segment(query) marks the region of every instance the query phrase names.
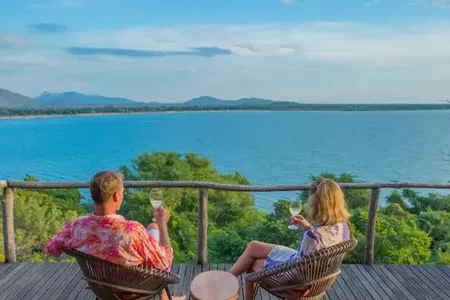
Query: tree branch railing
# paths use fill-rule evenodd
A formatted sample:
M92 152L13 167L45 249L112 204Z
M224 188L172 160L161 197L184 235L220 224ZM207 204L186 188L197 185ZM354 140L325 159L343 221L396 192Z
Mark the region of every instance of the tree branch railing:
M165 188L194 188L199 189L199 202L198 243L198 264L207 264L207 230L208 218L207 214L208 192L209 189L228 191L245 192L270 192L293 191L304 191L312 189L310 185L236 185L195 181L124 181L124 188L150 188L154 187ZM89 182L48 182L14 181L15 180L3 181L0 180L0 189L3 189L2 207L3 217L3 227L5 258L5 262L11 263L16 262L16 253L14 229L14 215L13 211L14 199L14 188L29 189L48 189L89 188ZM365 263L370 265L374 263L375 230L376 218L380 193L380 189L401 189L405 188L428 189L450 189L450 184L426 183L408 183L393 182L389 183L344 183L338 184L344 189L371 189L371 196L366 234L365 255Z

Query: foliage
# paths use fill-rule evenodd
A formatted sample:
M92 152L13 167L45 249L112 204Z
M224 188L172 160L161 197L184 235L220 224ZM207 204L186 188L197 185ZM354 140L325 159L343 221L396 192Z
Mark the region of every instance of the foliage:
M63 210L57 206L54 198L46 194L28 190L18 190L15 194L15 199L14 216L15 224L16 252L18 260L28 260L34 257L38 256L42 257L42 250L50 237L57 233L61 229L63 225L77 216L77 212L70 210Z
M422 264L427 263L431 255L430 247L431 239L427 234L419 229L417 225L415 216L408 213L399 215L394 212L389 207L379 212L376 219L375 236L375 250L374 254L376 263L385 264ZM359 250L365 245L365 232L368 216L367 210L357 209L352 212L351 222L355 227L353 234L359 239ZM356 263L363 263L362 251L353 251L351 258L351 262Z
M343 191L347 206L349 209L362 208L367 209L369 205L371 195L369 190L361 189L347 189ZM334 174L330 173L323 173L318 176L310 176L310 180L314 181L321 178L331 179L339 183L356 183L361 181L357 181L354 175L347 173L343 173L338 176ZM305 201L309 198L309 193L303 192L300 198Z
M436 252L436 259L435 257L436 264L441 265L450 265L450 249L449 247L445 253L443 250L439 249Z
M0 117L56 115L98 114L115 113L132 113L155 112L199 111L215 111L246 110L278 110L301 111L399 111L422 110L446 110L450 109L450 104L311 104L277 101L267 105L252 105L248 104L242 105L227 105L221 106L170 104L164 104L145 106L146 105L126 106L97 106L75 107L51 107L29 108L12 108L0 107Z
M199 157L195 154L189 153L184 156L174 152L167 153L157 152L152 154L146 153L138 156L133 162L131 167L122 166L121 170L127 180L165 180L169 181L180 180L191 180L220 182L234 184L248 184L247 180L240 173L230 174L220 174L213 168L209 159ZM198 203L199 195L197 190L189 189L164 189L164 205L171 211L171 221L169 225L170 234L172 238L172 245L175 251L176 260L194 262L197 256L197 241ZM229 192L210 190L208 196L208 202L209 228L211 244L215 244L221 233L229 231L234 227L243 228L249 228L262 222L261 214L255 209L253 197L248 193ZM129 219L133 219L145 224L151 222L153 214L149 199L149 189L127 191L125 198L125 205L123 211Z
M55 204L63 211L70 210L75 211L79 214L83 214L87 212L84 206L80 204L83 198L81 194L78 189L29 189L49 196L54 199ZM26 174L24 181L29 181L38 182L39 180L35 177L31 175Z
M450 264L450 197L438 194L421 195L411 190L403 190L402 192L394 191L385 199L386 206L380 207L376 220L375 263L390 264L422 264L427 263ZM250 241L257 240L297 248L303 231L293 231L288 229L289 210L287 201L281 200L275 201L271 213L256 210L254 197L249 193L208 190L208 260L213 263L232 263L238 258ZM78 190L17 190L15 200L15 213L16 241L19 259L33 261L56 260L44 257L42 250L49 237L53 235L68 221L76 216L87 212L86 205L79 204L82 200ZM250 184L241 173L221 174L213 166L210 160L191 153L183 155L172 152L155 152L138 155L131 165L119 167L127 180L191 180L235 184ZM199 193L197 189L181 188L175 189L163 189L164 197L164 206L168 208L171 214L169 225L169 231L177 262L195 262L197 258L198 221L198 205ZM344 190L345 198L352 217L349 221L351 236L358 239L358 246L346 259L346 263L363 263L370 190ZM128 189L125 194L125 200L121 212L129 219L136 220L146 225L152 221L153 213L149 197L150 189ZM311 176L311 180L318 178L331 178L341 183L359 182L353 175L345 173L339 175L324 173L317 176ZM309 192L298 194L305 201L309 198ZM26 180L34 181L38 179L27 175ZM0 259L2 254L3 242L0 246ZM307 207L302 213L307 217Z

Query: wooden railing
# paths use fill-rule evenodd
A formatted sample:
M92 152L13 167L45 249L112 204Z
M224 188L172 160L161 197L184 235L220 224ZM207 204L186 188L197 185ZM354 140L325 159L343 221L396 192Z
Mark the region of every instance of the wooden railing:
M126 181L124 184L125 188L149 188L153 187L166 188L195 188L199 189L199 211L198 234L198 264L207 264L207 230L208 218L207 213L208 189L244 192L269 192L292 191L301 191L310 190L311 185L277 185L269 186L233 185L207 182L187 181ZM89 188L89 182L44 182L16 181L10 180L8 181L0 181L0 188L3 188L2 210L3 212L3 226L5 257L5 262L16 262L16 255L14 231L14 215L13 211L14 199L14 188L29 189L56 189L79 188ZM365 264L373 264L374 260L375 227L380 191L380 189L386 188L393 189L411 188L424 189L450 189L450 184L414 183L374 183L370 184L360 183L343 183L339 185L344 189L371 189L371 196L366 234L365 255Z

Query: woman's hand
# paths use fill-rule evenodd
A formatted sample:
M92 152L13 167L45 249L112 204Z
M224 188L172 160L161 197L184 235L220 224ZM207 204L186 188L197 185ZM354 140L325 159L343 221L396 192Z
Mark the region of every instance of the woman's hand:
M301 215L295 215L297 216L293 216L290 221L292 222L290 223L296 225L299 227L305 230L307 230L311 228L312 227L310 223Z

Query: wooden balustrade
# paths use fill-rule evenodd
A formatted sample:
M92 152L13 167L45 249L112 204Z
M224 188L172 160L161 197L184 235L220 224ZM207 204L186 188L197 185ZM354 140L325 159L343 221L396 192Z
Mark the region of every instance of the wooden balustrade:
M267 185L254 186L250 185L237 185L192 181L124 181L125 188L148 188L152 187L167 188L195 188L199 189L199 199L198 244L198 264L207 264L207 233L208 217L207 213L208 195L208 189L243 192L269 192L292 191L303 191L311 189L311 185L275 185L271 186ZM5 258L5 262L16 262L16 254L14 230L14 215L13 211L14 199L14 188L31 189L55 189L78 188L89 188L89 182L52 182L4 181L0 181L0 189L3 188L2 208L3 216L3 227ZM365 264L374 264L375 228L380 190L384 188L395 189L409 188L430 189L450 189L450 184L418 183L396 183L374 183L370 184L362 183L344 183L340 184L341 188L346 189L371 189L372 193L369 208L369 214L366 233L365 256Z

